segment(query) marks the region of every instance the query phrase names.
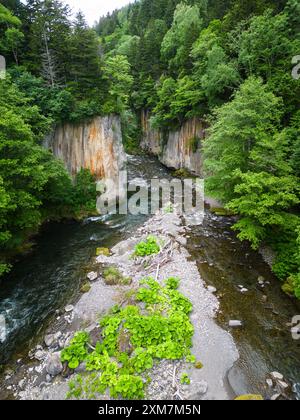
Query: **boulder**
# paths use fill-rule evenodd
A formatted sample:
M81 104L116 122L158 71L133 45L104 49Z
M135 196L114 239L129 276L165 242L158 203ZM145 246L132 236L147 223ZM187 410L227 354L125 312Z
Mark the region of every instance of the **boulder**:
M58 375L62 372L63 368L63 366L60 357L60 352L56 352L58 353L53 353L49 355L46 361L46 370L49 375L53 376L53 377Z
M282 381L284 378L282 374L278 372L275 371L270 373L270 377L277 382L280 381Z

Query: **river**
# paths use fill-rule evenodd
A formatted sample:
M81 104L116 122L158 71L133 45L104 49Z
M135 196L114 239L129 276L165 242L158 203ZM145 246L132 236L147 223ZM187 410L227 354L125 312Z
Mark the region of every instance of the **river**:
M240 352L240 360L228 375L230 384L238 394L249 392L260 392L266 394L265 383L265 375L272 370L278 370L288 379L294 383L300 383L300 342L292 339L290 329L287 325L294 315L300 314L300 305L287 297L281 292L279 284L260 255L255 252L245 243L240 243L230 228L231 220L227 218L217 217L207 212L203 226L193 228L189 242L189 249L192 256L197 261L200 273L207 283L216 287L221 296L221 313L218 318L218 322L227 329L228 319L241 319L244 323L244 328L232 331ZM26 354L29 348L37 342L55 315L55 311L79 296L81 285L91 267L96 247L111 247L121 240L130 237L134 230L146 220L146 216L116 216L93 218L81 223L52 223L46 226L36 239L36 243L32 252L18 261L11 273L2 280L0 287L0 314L5 316L8 335L4 343L0 345L0 359L3 369L10 363ZM131 179L139 177L149 181L152 177L169 178L171 173L154 159L147 157L129 157L128 172ZM257 279L261 275L272 284L262 291L257 286ZM238 285L244 285L250 291L241 295ZM263 294L268 296L267 303L262 300Z

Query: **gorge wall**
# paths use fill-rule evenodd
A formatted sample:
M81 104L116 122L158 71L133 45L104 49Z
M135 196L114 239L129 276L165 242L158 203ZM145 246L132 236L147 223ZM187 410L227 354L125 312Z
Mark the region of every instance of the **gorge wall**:
M207 126L198 118L193 118L186 121L177 131L170 131L165 134L158 130L151 128L150 121L150 116L148 112L142 112L142 138L141 145L142 149L158 157L161 162L169 168L180 169L184 168L197 175L201 176L202 174L203 161L202 156L202 143L205 138Z
M67 123L57 126L53 132L45 141L45 146L52 151L55 156L63 161L70 174L73 176L83 168L90 169L91 173L95 175L97 179L116 179L125 162L126 158L122 142L121 124L119 116L106 116L104 117L95 117L91 121L78 124Z

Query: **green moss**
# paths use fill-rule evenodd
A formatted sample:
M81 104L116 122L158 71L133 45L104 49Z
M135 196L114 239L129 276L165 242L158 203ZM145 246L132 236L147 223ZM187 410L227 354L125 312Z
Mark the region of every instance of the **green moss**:
M100 247L101 248L97 248L96 251L96 256L100 256L101 255L109 257L110 255L110 250L108 248Z
M233 212L228 210L224 208L218 208L220 207L214 208L216 207L211 207L210 210L213 213L218 216L227 217L235 216Z
M123 276L120 272L116 267L108 267L110 268L105 269L103 273L105 284L113 286L118 285L130 285L132 281L132 279L128 277Z
M87 293L89 292L91 288L91 284L88 282L84 283L81 287L80 291L82 292L80 293Z
M189 376L188 377L187 373L185 373L181 376L181 379L180 380L181 384L188 385L191 383Z
M197 361L194 366L195 366L196 369L202 369L203 368L203 364L199 361Z
M242 395L234 399L237 401L248 400L264 400L264 398L260 395L250 394L246 394L248 395Z

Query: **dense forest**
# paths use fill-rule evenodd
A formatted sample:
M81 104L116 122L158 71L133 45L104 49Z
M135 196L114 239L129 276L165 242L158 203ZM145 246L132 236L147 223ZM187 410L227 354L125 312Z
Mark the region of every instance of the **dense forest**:
M187 119L195 116L206 121L210 127L203 148L207 193L221 200L228 210L240 216L234 227L241 240L248 240L256 250L263 244L271 246L278 255L272 269L283 283L284 291L300 298L300 220L299 213L300 191L300 81L292 77L292 58L300 54L300 2L296 0L140 0L99 20L93 29L89 28L80 12L74 20L68 7L56 0L28 0L26 6L17 0L3 0L0 6L0 54L6 58L8 71L5 79L0 81L0 151L0 229L1 273L8 271L7 259L44 220L79 213L91 208L94 195L93 179L87 171L81 171L74 184L61 164L41 147L42 140L53 124L65 121L77 122L95 115L121 114L124 140L128 151L138 152L140 137L140 112L145 109L151 113L151 125L163 132L178 127Z

